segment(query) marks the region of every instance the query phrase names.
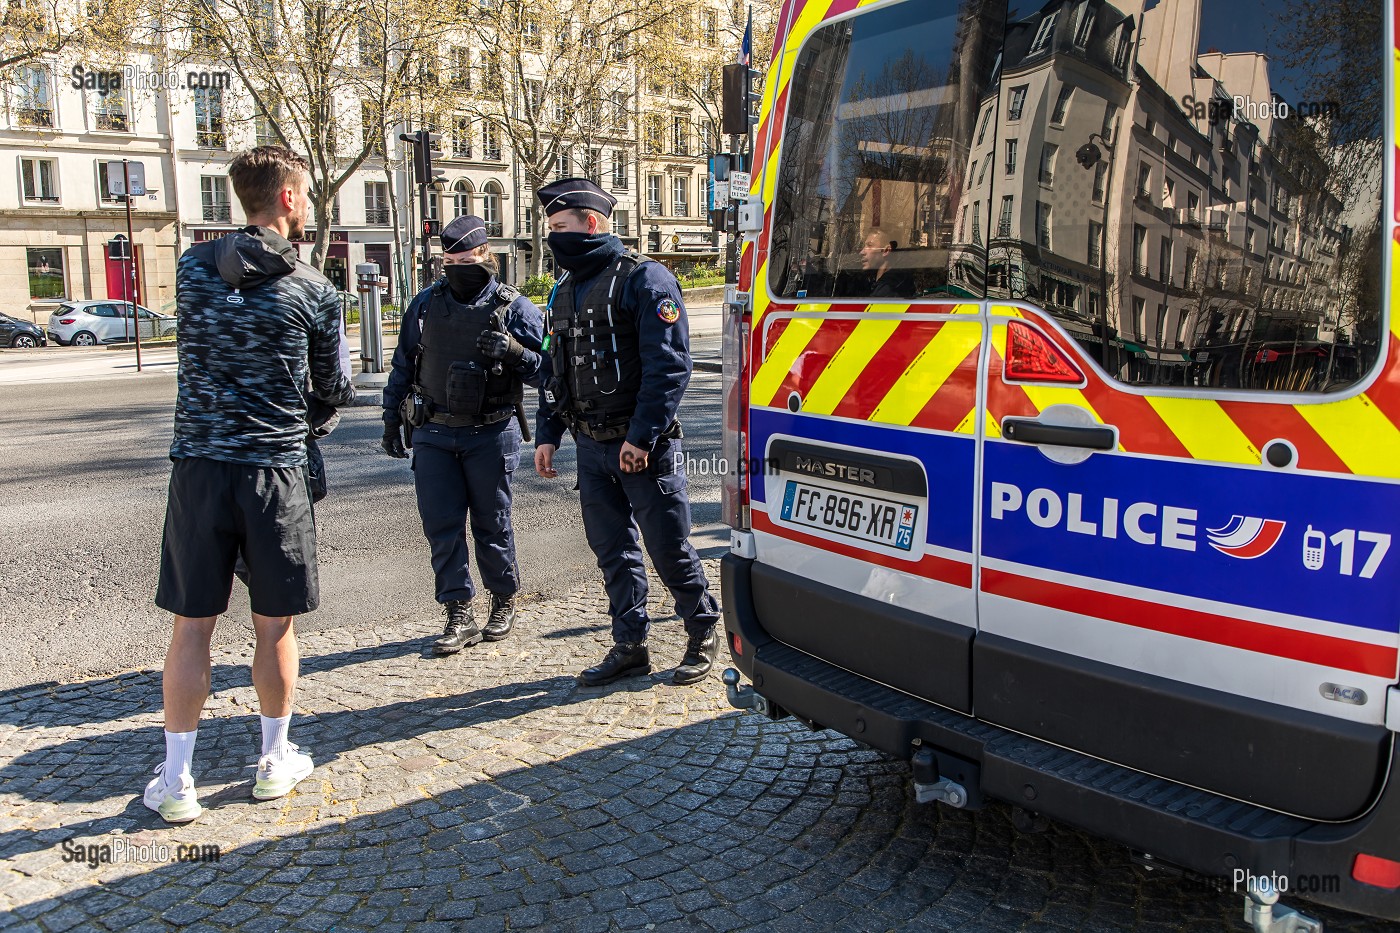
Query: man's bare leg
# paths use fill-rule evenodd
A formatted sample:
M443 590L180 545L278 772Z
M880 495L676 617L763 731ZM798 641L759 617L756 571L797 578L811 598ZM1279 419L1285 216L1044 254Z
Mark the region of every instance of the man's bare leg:
M252 676L260 704L262 731L262 755L252 795L258 799L274 799L285 795L314 769L313 760L286 740L299 668L299 653L291 617L269 617L254 613L253 617L256 639Z
M164 663L162 685L164 709L166 756L159 773L148 785L144 796L145 804L170 822L187 822L198 817L201 812L193 782L191 766L200 713L210 691L210 642L217 617L185 617L176 615L174 619L171 640Z
M293 697L299 670L299 652L291 617L271 617L253 613L252 618L255 631L256 643L252 671L252 679L259 701L261 715L271 718L284 718L291 714Z
M210 691L210 644L217 617L190 618L176 615L174 619L172 636L165 660L163 674L163 693L165 730L172 733L187 733L197 730L199 716Z

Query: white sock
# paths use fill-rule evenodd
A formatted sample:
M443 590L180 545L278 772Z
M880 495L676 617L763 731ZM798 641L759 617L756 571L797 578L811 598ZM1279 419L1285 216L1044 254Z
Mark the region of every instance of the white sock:
M165 731L166 749L166 756L163 773L167 786L177 786L183 777L192 777L191 768L197 733L197 729L189 732L179 733Z
M279 749L286 743L291 714L284 717L276 718L261 716L262 742L262 754L267 755Z

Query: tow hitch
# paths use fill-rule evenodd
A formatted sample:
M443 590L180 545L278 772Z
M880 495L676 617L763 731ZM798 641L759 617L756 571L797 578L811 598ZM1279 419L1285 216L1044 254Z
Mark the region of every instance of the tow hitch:
M1291 908L1279 905L1279 893L1269 878L1261 878L1250 885L1245 896L1244 919L1256 933L1323 933L1322 922Z
M742 710L750 709L774 719L773 712L767 699L755 691L752 687L740 686L741 675L739 671L733 668L726 668L722 674L722 679L726 687L727 700L732 707Z

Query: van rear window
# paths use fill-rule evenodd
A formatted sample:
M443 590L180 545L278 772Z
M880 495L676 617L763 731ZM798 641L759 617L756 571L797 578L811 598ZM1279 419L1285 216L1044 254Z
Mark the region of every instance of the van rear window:
M1128 384L1312 392L1339 390L1365 377L1384 350L1381 277L1385 34L1380 3L1339 8L1321 0L1159 0L1155 3L1054 2L1007 17L1006 4L912 0L823 26L804 43L792 81L774 211L770 285L778 296L796 299L1002 299L1033 305L1051 314L1111 375Z

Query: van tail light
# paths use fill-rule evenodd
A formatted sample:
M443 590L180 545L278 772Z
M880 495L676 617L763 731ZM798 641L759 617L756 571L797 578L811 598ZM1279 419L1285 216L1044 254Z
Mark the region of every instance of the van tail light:
M1021 382L1079 383L1085 381L1083 374L1051 341L1038 331L1021 322L1013 321L1007 325L1007 351L1004 372L1005 379Z
M1358 852L1353 863L1352 877L1357 882L1392 890L1400 889L1400 862Z
M723 430L721 452L723 461L722 520L735 530L749 530L750 480L748 466L748 358L750 327L747 302L725 302L722 336L722 386Z
M734 657L742 657L744 653L742 640L739 634L735 632L729 632L729 638L731 651Z

